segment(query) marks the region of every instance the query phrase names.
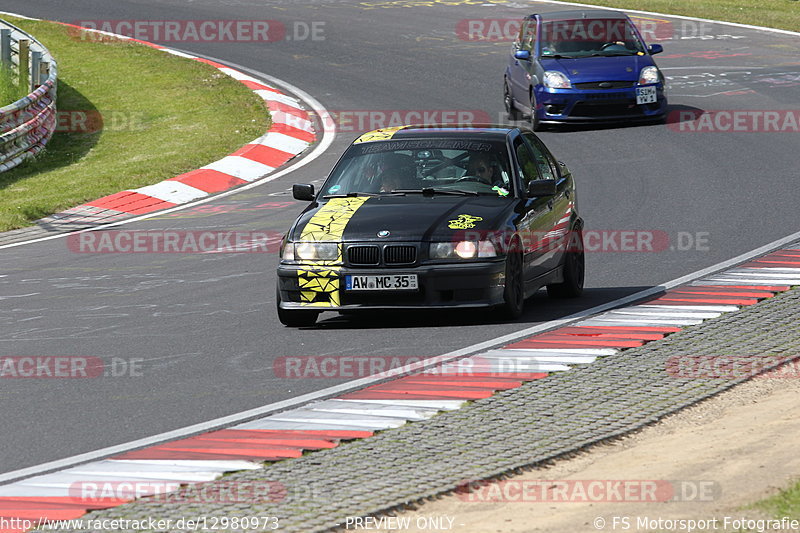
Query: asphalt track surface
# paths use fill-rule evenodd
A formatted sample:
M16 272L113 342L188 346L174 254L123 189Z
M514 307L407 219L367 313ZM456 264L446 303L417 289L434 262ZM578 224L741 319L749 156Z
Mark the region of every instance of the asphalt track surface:
M509 324L478 313L415 313L344 317L328 312L313 329L286 329L276 321L274 294L276 254L81 254L72 252L62 238L0 251L0 356L96 356L106 361L136 361L136 371L123 376L92 379L3 379L0 388L0 474L148 436L293 397L349 379L280 379L272 366L279 356L438 355L573 313L723 261L797 230L798 132L682 132L665 125L570 128L540 134L552 151L569 165L577 179L581 213L590 229L664 232L674 249L647 253L603 251L587 254L587 292L579 301L557 302L538 294L529 301L523 318ZM502 118L501 86L510 42L468 42L456 35L457 24L464 19L516 19L533 12L564 8L545 3L500 3L490 6L436 2L274 1L254 0L174 2L140 1L4 1L3 10L68 22L84 20L279 20L290 28L322 22L324 40L287 40L269 43L219 42L164 42L160 43L269 74L307 90L332 112L362 110L481 110L497 121ZM673 110L796 110L800 94L800 38L735 27L675 21L657 63L671 79L669 97ZM293 183L321 180L357 132L343 131L323 156L279 180L199 206L127 225L125 229L160 230L285 231L303 205L292 200L286 189Z

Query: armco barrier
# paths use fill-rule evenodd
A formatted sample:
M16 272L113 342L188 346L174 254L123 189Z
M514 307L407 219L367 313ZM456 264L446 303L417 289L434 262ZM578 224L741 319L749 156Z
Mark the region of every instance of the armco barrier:
M16 71L17 78L27 85L26 80L30 80L29 94L23 98L0 109L0 172L13 168L41 151L52 136L56 125L56 106L57 72L56 64L49 51L32 36L0 18L0 59L5 67Z

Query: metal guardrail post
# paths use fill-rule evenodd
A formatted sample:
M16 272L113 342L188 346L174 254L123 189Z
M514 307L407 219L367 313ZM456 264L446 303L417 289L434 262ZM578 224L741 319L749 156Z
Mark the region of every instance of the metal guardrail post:
M20 90L26 93L30 92L29 86L30 60L30 40L26 39L20 39L18 42L18 83Z
M42 53L38 51L31 51L30 56L30 84L28 92L32 92L41 84L40 79L40 72L42 56Z
M10 69L11 67L11 31L8 29L0 29L0 62L4 66Z
M49 76L50 70L50 63L45 61L40 61L39 65L39 69L38 82L37 86L45 83Z

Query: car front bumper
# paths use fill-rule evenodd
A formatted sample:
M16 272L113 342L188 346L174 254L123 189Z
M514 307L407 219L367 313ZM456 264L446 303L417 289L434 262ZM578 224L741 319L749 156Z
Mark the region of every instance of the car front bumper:
M640 105L636 103L636 87L617 89L546 89L540 86L536 92L537 114L540 122L581 123L603 121L652 120L664 117L667 109L667 101L663 84L656 84L657 102Z
M281 264L278 268L278 286L281 300L280 307L284 309L349 310L366 308L379 309L457 308L495 306L503 303L505 261L501 258L491 261L421 265L412 267L374 268L355 268L328 266ZM345 275L417 274L418 279L418 290L376 290L364 291L346 290Z

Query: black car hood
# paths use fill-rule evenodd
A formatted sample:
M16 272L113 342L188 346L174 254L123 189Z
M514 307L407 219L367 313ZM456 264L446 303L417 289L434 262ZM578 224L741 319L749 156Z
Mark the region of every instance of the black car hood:
M423 196L419 194L409 194L404 196L393 196L369 197L361 204L353 207L347 218L341 238L342 242L377 241L448 241L458 230L483 231L503 229L511 219L516 200L492 196L459 196L445 195ZM308 222L328 204L321 204L301 214L290 237L292 241L299 241ZM387 237L378 237L379 232L390 232ZM342 202L347 199L327 200ZM320 222L320 216L315 221Z

